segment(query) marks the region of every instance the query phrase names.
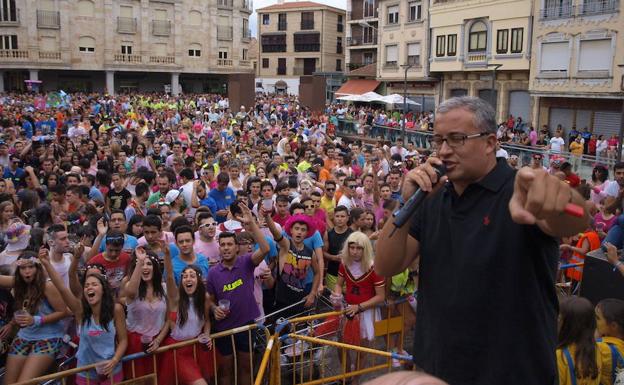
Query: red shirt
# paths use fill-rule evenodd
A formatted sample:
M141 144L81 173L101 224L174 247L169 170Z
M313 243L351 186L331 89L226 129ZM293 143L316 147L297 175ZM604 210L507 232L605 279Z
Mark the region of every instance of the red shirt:
M565 181L572 187L574 188L580 185L581 180L580 179L576 174L571 173L570 175L566 176L566 177Z
M283 217L276 213L272 218L274 222L279 224L279 225L283 227L290 216L289 214Z
M346 285L345 299L348 304L359 304L368 300L375 296L375 288L385 286L385 279L376 274L373 268L372 268L356 280L341 262L339 268L338 275L343 278L344 278Z
M105 268L107 279L112 288L116 291L120 289L121 281L128 271L131 259L130 255L124 252L121 252L117 260L113 261L106 260L104 257L104 253L99 253L88 261L88 264L101 264Z

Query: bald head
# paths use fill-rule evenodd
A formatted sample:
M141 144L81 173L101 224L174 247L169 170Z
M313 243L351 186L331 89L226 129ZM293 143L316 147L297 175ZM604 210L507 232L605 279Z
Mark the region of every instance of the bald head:
M398 371L384 375L365 383L365 385L449 385L443 381L422 372L406 371Z

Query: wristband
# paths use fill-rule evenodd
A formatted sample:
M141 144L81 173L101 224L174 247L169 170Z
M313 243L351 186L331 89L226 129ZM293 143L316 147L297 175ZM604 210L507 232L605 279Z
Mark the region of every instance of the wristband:
M34 316L33 319L33 325L36 326L41 326L43 323L43 317L39 316Z
M613 271L615 272L623 263L622 261L618 261L614 266Z
M277 243L278 243L285 238L284 237L283 235L278 239L273 240Z
M360 305L362 304L358 304L357 307L358 307L358 311L360 314L363 310L362 306Z

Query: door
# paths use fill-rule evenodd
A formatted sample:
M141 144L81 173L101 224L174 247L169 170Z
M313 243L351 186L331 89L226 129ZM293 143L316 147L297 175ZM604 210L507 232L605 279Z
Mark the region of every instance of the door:
M304 75L312 75L312 73L316 72L316 59L314 58L305 58L304 61Z
M523 122L527 122L529 118L530 110L530 99L528 91L511 91L509 95L509 114L513 115L514 119L518 117L522 118Z
M564 128L564 132L569 132L569 131L573 124L574 116L574 110L565 108L550 108L549 115L549 128L553 134L558 125L560 125Z
M594 113L593 132L597 135L605 135L605 137L611 137L611 135L618 135L620 126L621 118L621 112L599 111L595 111Z

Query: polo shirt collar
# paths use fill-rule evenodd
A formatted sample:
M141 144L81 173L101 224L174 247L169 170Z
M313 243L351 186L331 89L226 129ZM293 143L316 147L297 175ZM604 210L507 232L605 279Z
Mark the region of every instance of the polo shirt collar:
M508 165L506 160L503 158L497 158L497 162L495 167L481 180L475 184L493 192L498 192L503 186L508 178L512 176L514 172L512 168Z

